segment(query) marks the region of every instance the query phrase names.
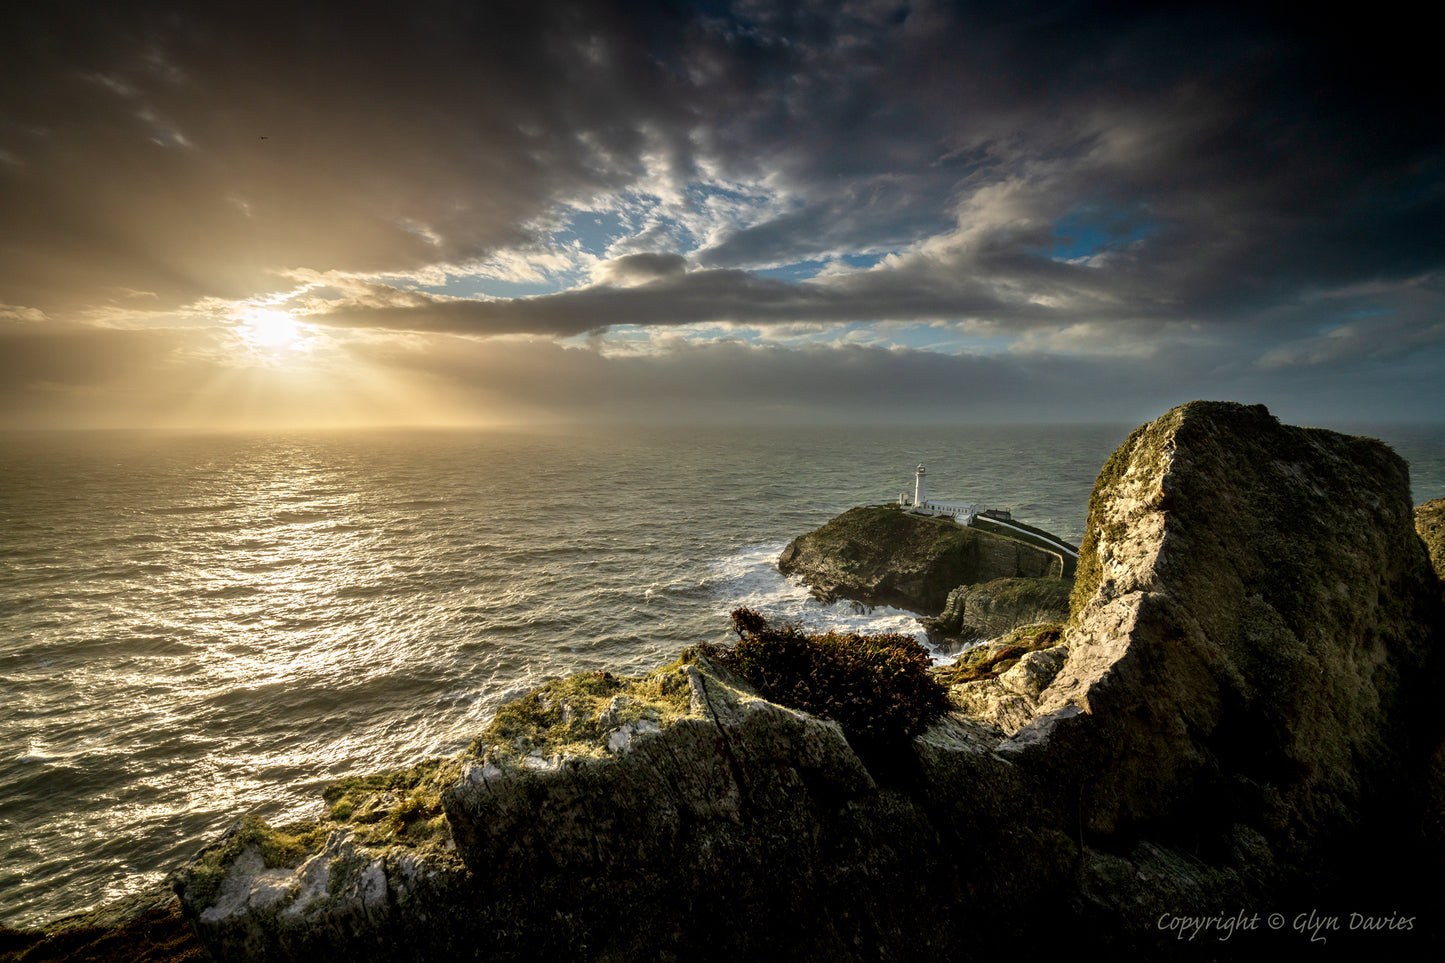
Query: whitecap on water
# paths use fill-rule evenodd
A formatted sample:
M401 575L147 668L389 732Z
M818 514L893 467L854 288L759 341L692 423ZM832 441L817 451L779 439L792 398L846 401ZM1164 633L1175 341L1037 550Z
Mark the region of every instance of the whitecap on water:
M835 631L848 633L912 635L933 652L936 663L950 663L954 657L939 654L930 646L916 615L908 611L887 606L869 606L844 600L827 603L818 600L802 582L786 577L778 570L777 561L787 542L771 542L743 550L737 554L713 560L710 566L710 587L723 615L740 606L754 609L775 622L797 621L809 630L818 632Z

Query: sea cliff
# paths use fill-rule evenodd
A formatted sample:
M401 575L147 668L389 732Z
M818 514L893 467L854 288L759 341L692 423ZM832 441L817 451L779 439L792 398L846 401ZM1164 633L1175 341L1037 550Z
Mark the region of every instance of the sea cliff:
M243 820L174 878L186 918L215 959L659 959L948 960L1001 953L1034 957L1096 947L1138 958L1222 958L1327 943L1394 955L1440 950L1436 881L1441 870L1445 729L1433 695L1445 663L1445 603L1410 504L1406 464L1374 440L1281 425L1261 407L1194 402L1139 428L1106 463L1095 487L1067 627L1035 654L953 685L956 709L909 741L861 752L834 722L771 703L700 648L642 678L593 673L553 681L505 708L462 756L338 786L319 821L281 828ZM1317 914L1338 922L1308 930Z

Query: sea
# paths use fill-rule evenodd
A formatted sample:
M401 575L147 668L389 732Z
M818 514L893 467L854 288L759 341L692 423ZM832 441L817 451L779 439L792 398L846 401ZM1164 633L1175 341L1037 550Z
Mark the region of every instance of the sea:
M819 602L777 572L776 559L788 541L855 505L895 501L925 463L933 497L980 502L1079 543L1094 477L1133 425L531 428L524 430L395 430L229 434L66 432L0 434L0 923L34 926L153 885L245 813L280 822L316 816L329 781L457 753L482 731L499 704L552 676L597 669L642 674L698 641L727 641L729 612L742 605L814 628L921 633L910 612ZM1365 426L1411 461L1415 502L1445 495L1445 426Z

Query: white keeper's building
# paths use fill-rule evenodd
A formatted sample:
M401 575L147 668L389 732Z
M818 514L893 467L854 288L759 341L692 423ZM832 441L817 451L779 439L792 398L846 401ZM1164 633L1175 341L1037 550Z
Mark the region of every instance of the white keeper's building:
M977 503L945 501L928 498L927 493L925 465L919 464L915 473L915 489L911 501L905 491L899 494L899 505L913 513L953 517L962 524L968 525L976 515L983 514L991 517L1007 519L1011 516L1009 512L998 510L987 510Z

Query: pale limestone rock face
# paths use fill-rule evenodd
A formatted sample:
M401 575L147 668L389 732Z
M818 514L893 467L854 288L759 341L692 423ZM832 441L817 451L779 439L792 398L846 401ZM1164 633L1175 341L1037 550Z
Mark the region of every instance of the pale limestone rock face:
M1013 668L1002 674L998 680L1003 688L1030 700L1037 700L1042 692L1056 676L1068 658L1069 650L1064 644L1026 653Z
M1096 739L1115 750L1115 763L1097 781L1085 816L1097 830L1159 818L1179 806L1238 805L1239 782L1224 774L1241 768L1253 774L1247 794L1285 801L1316 832L1343 824L1357 805L1363 782L1398 765L1405 688L1417 683L1432 654L1417 621L1432 605L1418 544L1408 530L1411 515L1406 465L1380 443L1318 430L1283 427L1261 408L1199 403L1178 409L1136 432L1105 467L1094 493L1071 622L1065 638L1070 658L1037 702L1040 715L1077 705L1092 717Z
M646 718L638 720L634 723L625 723L615 731L609 734L607 741L607 748L609 752L617 753L625 751L632 745L634 738L661 732L661 726L657 723Z
M458 861L442 852L421 853L398 847L387 849L359 845L350 829L331 832L320 849L293 868L267 868L257 847L247 847L229 865L214 901L194 915L195 929L214 957L222 959L303 959L309 954L302 947L357 936L394 929L401 934L427 913L428 904L455 905L455 893L465 889L465 874ZM180 886L183 904L187 901L187 887Z
M996 728L1005 734L1012 734L1036 717L1036 706L1034 702L1004 688L999 679L987 679L955 686L950 689L950 697L967 716Z
M958 684L951 688L950 697L966 715L995 728L1007 735L1012 735L1039 715L1039 696L1067 662L1069 651L1065 644L1025 653L1013 667L994 678Z
M241 914L269 911L286 899L292 874L284 870L268 870L256 848L246 850L237 858L220 891L217 901L202 913L203 922L213 922Z

